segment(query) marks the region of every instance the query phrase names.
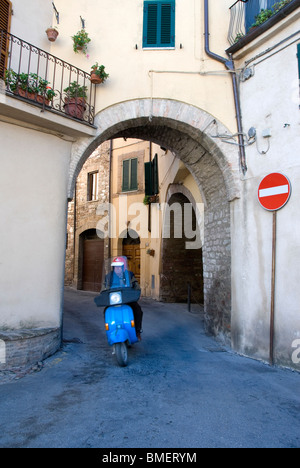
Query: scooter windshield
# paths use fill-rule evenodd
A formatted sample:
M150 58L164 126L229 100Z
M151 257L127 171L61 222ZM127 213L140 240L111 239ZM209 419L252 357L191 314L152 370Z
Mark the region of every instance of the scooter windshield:
M115 257L109 261L104 276L104 284L102 290L119 289L128 288L132 287L131 280L131 274L128 269L128 263L126 257L122 256L123 257Z
M94 299L97 306L99 307L118 306L122 304L130 304L139 300L141 294L141 290L139 285L132 272L128 268L127 258L122 256L123 257L115 257L104 262L104 267L101 293Z

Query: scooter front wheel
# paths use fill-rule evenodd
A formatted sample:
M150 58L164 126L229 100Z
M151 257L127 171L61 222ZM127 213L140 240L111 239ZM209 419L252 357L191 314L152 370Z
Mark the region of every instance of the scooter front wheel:
M127 366L128 360L128 353L126 343L122 342L123 343L116 343L115 346L115 352L117 361L119 365L119 366L123 367Z

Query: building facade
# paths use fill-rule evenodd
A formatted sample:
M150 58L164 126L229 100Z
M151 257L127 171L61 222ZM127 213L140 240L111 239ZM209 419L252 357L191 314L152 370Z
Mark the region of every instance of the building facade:
M155 250L155 257L148 255L148 285L144 285L145 293L170 300L171 293L167 283L174 285L173 271L177 269L180 276L186 274L177 266L197 260L203 271L203 297L206 328L231 344L236 351L299 370L298 350L300 343L298 254L299 250L298 182L300 177L297 162L299 135L299 24L300 0L273 2L262 0L237 1L227 0L180 1L140 0L125 5L121 0L110 3L100 1L92 7L80 0L73 0L72 9L62 0L48 1L38 6L39 14L30 15L37 10L37 0L20 1L1 0L1 64L2 74L0 100L1 130L1 214L5 222L1 227L1 294L0 317L1 339L5 344L12 329L24 337L29 329L32 335L43 329L40 351L43 358L60 344L68 203L74 199L76 180L87 158L105 142L121 138L148 141L168 150L176 159L176 169L169 160L164 185L160 187L159 202L151 205L152 219L163 219L152 235L149 250ZM294 191L288 203L277 215L277 259L272 358L271 354L270 311L275 291L271 289L272 255L272 229L269 212L263 210L256 199L260 179L272 172L284 172L289 178ZM182 248L171 242L162 230L169 227L158 204L171 205L174 201L178 206L194 205L191 224L195 236L203 239L196 255L189 243L192 239L190 231L185 241L185 256L179 259L167 254ZM110 77L101 85L91 85L89 72L96 62L103 63ZM90 37L86 51L74 51L71 37L83 28ZM70 107L71 90L77 106L81 94L87 94L82 116ZM54 43L48 41L44 30L51 25L58 25L59 36ZM119 252L120 233L115 239L111 238L111 253ZM196 211L197 203L203 204L203 234L201 238L201 217ZM2 367L12 365L14 361L10 350ZM92 232L81 240L92 245ZM138 217L134 214L127 229L137 230L132 224ZM127 162L126 171L134 171L135 163ZM164 155L159 154L160 165L164 164ZM90 185L95 183L92 169ZM104 168L107 156L102 155Z

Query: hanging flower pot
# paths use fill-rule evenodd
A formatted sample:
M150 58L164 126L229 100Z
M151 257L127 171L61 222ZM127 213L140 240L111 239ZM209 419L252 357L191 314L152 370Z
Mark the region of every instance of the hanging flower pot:
M97 62L96 64L92 66L91 77L91 83L95 84L99 84L103 83L108 77L110 75L106 73L104 65L100 65L100 67Z
M83 51L86 55L87 49L87 45L91 40L89 37L87 32L83 29L79 30L74 36L71 36L71 37L73 41L73 49L76 54L79 51Z
M55 27L51 27L47 29L46 32L48 39L50 42L54 42L56 39L59 33L58 31Z
M103 79L100 78L96 73L92 72L91 73L91 83L95 84L99 84L103 83Z

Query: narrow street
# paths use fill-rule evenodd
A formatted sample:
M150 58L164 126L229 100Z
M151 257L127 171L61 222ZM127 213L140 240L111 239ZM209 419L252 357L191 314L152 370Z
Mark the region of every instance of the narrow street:
M211 337L207 337L203 329L201 310L195 306L188 313L186 305L159 303L145 299L141 300L144 316L142 342L129 349L129 365L125 368L118 367L107 344L103 327L102 309L97 309L93 302L94 294L65 289L64 348L46 361L40 371L30 373L19 379L6 380L0 375L0 447L33 447L155 448L248 447L300 447L300 374L287 370L270 367L263 363L239 356L221 346Z

